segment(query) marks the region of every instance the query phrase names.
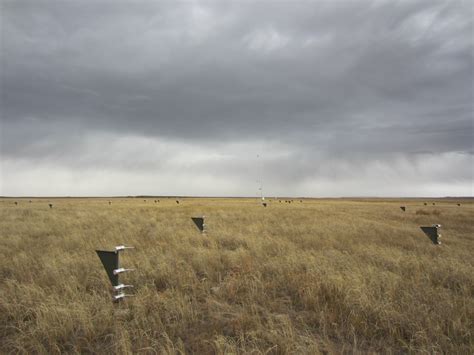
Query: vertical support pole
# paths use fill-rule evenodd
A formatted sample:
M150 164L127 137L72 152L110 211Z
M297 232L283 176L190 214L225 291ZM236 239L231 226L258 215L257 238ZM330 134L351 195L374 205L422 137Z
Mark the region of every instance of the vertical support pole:
M435 228L436 238L436 244L441 244L441 241L439 240L441 237L440 231L441 225L439 224L434 224L433 227Z

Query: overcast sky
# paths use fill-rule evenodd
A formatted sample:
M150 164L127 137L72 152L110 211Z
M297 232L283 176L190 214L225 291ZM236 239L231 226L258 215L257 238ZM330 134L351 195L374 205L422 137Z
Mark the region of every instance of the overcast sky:
M12 1L0 0L1 46L1 98L0 195L125 195L146 194L169 195L257 196L261 179L265 196L473 196L474 116L473 2L424 0L388 1L238 1L234 2L174 1Z

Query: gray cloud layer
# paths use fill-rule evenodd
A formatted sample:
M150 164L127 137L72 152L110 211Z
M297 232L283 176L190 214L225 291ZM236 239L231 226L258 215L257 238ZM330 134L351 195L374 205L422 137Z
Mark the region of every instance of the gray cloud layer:
M141 180L140 176L164 174L165 167L185 180L209 174L213 176L187 193L226 194L227 182L220 190L211 188L218 181L230 181L242 187L230 190L235 194L249 194L253 188L256 152L264 156L265 174L275 192L331 195L394 194L416 194L417 188L430 194L451 192L472 195L473 117L473 9L471 1L377 1L239 2L11 1L1 2L1 116L2 194L43 193L52 174L104 169L105 176L116 177L125 185ZM390 183L397 183L404 176L412 176L405 184L387 191L382 184L363 187L369 171L379 164L397 170ZM108 187L89 175L80 193L108 193ZM437 177L427 174L433 169L423 166L420 179L408 172L419 170L427 160L457 171L438 171ZM314 187L320 179L347 184L346 176L354 185L350 191L336 184L326 190ZM208 158L201 160L199 167L182 176L181 170L189 168L196 152ZM156 193L179 193L184 190L171 180ZM33 183L18 184L36 169L41 172ZM65 179L60 190L75 194L73 181ZM119 175L130 168L136 169L136 178ZM182 150L189 153L188 159L180 159ZM129 193L125 186L112 192ZM213 151L220 152L216 159L212 158Z

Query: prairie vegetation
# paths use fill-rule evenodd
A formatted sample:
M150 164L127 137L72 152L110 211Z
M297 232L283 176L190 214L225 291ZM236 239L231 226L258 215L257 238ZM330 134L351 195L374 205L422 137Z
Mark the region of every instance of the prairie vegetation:
M266 209L253 199L181 199L178 205L174 199L116 199L64 199L0 200L0 353L251 353L291 354L295 353L394 352L474 353L473 323L474 317L474 205L471 201L437 200L436 206L424 205L424 200L295 200L290 204L269 198ZM121 277L124 282L135 285L134 296L119 304L111 303L111 286L94 249L110 249L119 244L131 245L137 249L122 253L121 265L138 269ZM442 224L442 245L434 245L419 227ZM192 222L191 216L206 215L207 234L201 234Z

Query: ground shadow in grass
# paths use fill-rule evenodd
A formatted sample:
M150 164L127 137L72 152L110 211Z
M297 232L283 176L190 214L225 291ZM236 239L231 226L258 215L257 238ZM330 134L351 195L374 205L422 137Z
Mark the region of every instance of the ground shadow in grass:
M422 226L421 229L425 234L431 241L432 243L437 245L440 244L438 235L437 228L435 227Z

